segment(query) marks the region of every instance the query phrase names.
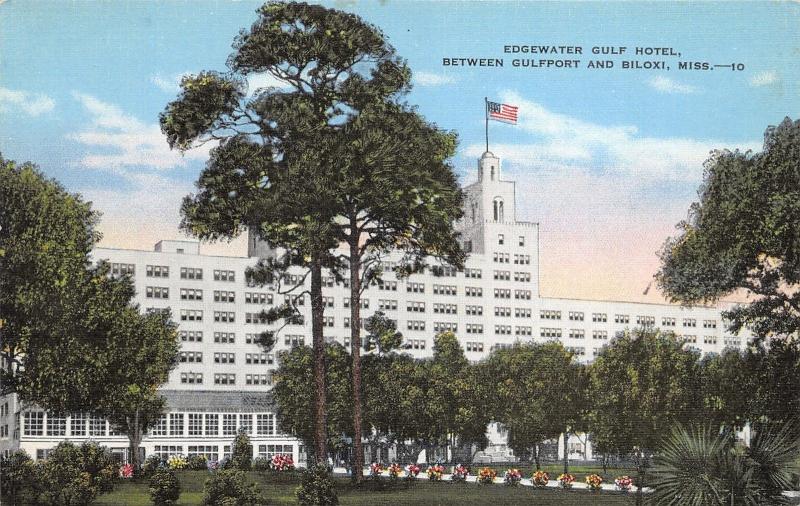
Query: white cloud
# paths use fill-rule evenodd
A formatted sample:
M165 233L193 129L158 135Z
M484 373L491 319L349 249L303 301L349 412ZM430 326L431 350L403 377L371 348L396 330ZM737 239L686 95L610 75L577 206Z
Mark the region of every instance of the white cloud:
M456 80L453 76L422 71L417 71L413 73L413 83L419 86L426 87L439 86L447 84L452 84L456 82Z
M122 111L119 107L102 101L90 95L74 93L74 97L82 104L91 117L91 123L85 128L67 137L86 146L88 152L79 162L88 168L112 170L124 176L131 167L146 167L158 169L168 169L185 166L189 160L206 160L210 146L189 150L184 154L170 149L158 123L146 123Z
M662 93L675 94L689 94L697 92L697 88L690 85L680 83L670 78L662 76L657 76L650 79L647 83L653 88Z
M517 128L530 135L523 143L494 145L489 148L506 162L519 169L533 170L540 173L567 168L593 174L610 174L640 182L666 181L699 182L703 172L703 164L712 150L724 148L759 149L760 143L754 142L736 145L718 140L704 140L674 137L649 137L640 135L636 126L611 126L598 124L550 111L540 104L526 99L514 92L504 92L502 96L503 102L519 105L519 120ZM485 148L482 144L474 144L466 148L465 155L471 157L479 157Z
M47 95L14 90L0 87L0 110L5 110L10 107L18 108L30 116L37 116L52 111L55 107L55 101Z
M756 87L767 86L778 82L780 78L776 71L772 70L773 71L764 71L754 75L750 78L749 82L751 86Z
M185 72L183 73L175 74L166 76L159 73L152 75L150 78L151 83L153 84L161 90L168 93L176 93L180 91L180 86L179 86L181 78L189 72Z
M271 87L281 89L286 89L291 87L290 84L275 77L271 74L267 73L262 73L258 74L250 74L248 77L248 90L251 95L258 89Z

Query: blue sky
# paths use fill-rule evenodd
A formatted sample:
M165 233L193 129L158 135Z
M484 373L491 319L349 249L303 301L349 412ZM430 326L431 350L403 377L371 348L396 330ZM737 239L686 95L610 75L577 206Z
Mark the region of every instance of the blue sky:
M474 176L475 157L483 150L483 96L520 106L520 125L490 125L491 148L504 159L505 177L518 180L519 219L541 222L543 292L554 295L630 298L639 295L657 266L654 252L685 213L702 178L702 163L712 148L759 148L765 126L800 114L800 3L629 3L441 2L388 0L383 2L332 2L325 5L352 11L381 28L415 73L415 86L408 99L431 121L458 132L461 142L455 162L465 182ZM0 3L0 149L6 158L35 161L46 173L93 202L104 214L104 245L147 248L160 237L177 237L179 199L191 190L206 154L198 151L181 156L168 150L157 126L157 115L176 94L179 75L207 69L223 70L235 34L252 23L260 2L194 1L35 2L10 0ZM511 58L541 56L502 54L506 44L582 46L584 66L594 46L626 46L628 54L613 59L665 60L671 70L513 69ZM504 68L442 67L442 57L505 58ZM744 70L678 71L677 60L744 64ZM637 57L630 54L636 46L675 48L682 57ZM241 240L230 246L212 246L207 251L242 254Z

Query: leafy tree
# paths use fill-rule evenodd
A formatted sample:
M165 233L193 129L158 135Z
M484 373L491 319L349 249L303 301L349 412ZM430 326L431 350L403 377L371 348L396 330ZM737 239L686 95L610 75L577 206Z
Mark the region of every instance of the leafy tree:
M734 333L747 326L758 337L793 335L800 330L800 122L786 118L779 126L767 128L762 153L716 151L706 163L704 181L699 191L700 201L690 207L688 219L678 224L679 234L666 242L661 252L662 267L657 276L660 287L672 300L688 304L714 301L739 289L747 290L754 298L752 303L739 305L725 313Z
M36 483L37 495L34 503L38 505L67 506L89 505L99 494L110 492L118 476L118 469L108 449L93 443L87 443L77 446L67 440L58 444L50 453L47 459L36 464Z
M749 447L737 447L734 441L715 429L688 429L681 426L674 427L657 454L651 486L654 490L650 498L651 503L657 505L671 505L675 504L725 506L731 504L776 505L789 503L789 499L783 496L783 491L792 488L792 475L796 470L796 463L800 455L800 438L797 431L788 424L779 429L774 426L764 427L759 431Z
M130 437L132 463L138 468L138 447L143 434L161 412L163 404L155 389L166 381L177 360L178 345L174 326L165 315L142 315L132 301L134 289L129 278L111 278L109 266L105 263L93 264L89 254L100 236L94 229L99 216L79 196L68 194L58 183L47 179L31 164L18 165L0 158L0 193L5 204L0 212L0 327L3 360L2 377L3 393L17 393L22 400L37 404L55 413L89 410L110 418L113 423Z
M314 410L313 391L315 385L312 380L314 359L312 350L305 346L298 346L278 353L279 368L274 375L275 384L272 391L277 404L279 423L282 431L293 435L306 443L313 442L315 432L312 415ZM329 445L338 445L342 435L351 435L352 425L350 398L350 373L351 359L344 347L338 344L331 344L326 346L327 375L326 382L328 389L327 396L329 400L326 433L330 435Z
M720 354L708 354L701 360L703 405L707 422L714 427L726 427L734 430L743 428L746 423L752 420L752 399L757 387L756 372L748 369L746 353L734 348L727 348Z
M322 288L322 267L334 265L329 252L337 245L333 219L338 215L333 156L340 140L336 135L370 103L383 101L407 86L407 71L379 30L354 15L307 4L271 2L259 8L257 21L237 38L228 62L229 74L206 72L183 78L181 97L168 105L159 120L171 147L183 150L213 140L221 142L199 182L200 193L184 201L185 228L206 240L235 236L245 227L267 242L289 249L310 268L316 399L314 415L316 426L315 447L318 460L326 457L326 423ZM248 97L244 83L248 74L266 73L285 84L284 89L266 88Z
M402 333L398 331L395 321L389 318L381 311L376 311L373 315L367 318L364 326L368 334L364 344L365 351L370 351L374 348L379 355L386 355L401 347L403 339Z
M230 464L230 468L243 471L249 471L251 468L253 452L253 448L249 437L243 428L235 437L233 441Z
M0 487L3 497L11 501L11 504L26 504L32 502L34 498L36 467L34 462L24 450L17 450L7 457L0 459L0 467L3 471L0 474Z
M159 467L153 473L149 480L149 491L151 500L155 506L169 506L175 504L179 499L181 492L180 483L174 470L164 467Z
M589 368L592 402L591 427L600 444L615 449L618 454L631 455L634 459L639 474L637 504L641 504L641 489L650 458L659 445L661 435L669 432L675 424L693 422L703 416L701 393L697 387L701 379L697 353L683 348L683 343L672 334L663 334L653 330L638 328L617 337L604 347Z
M786 340L772 340L768 346L760 344L750 348L745 355L746 384L749 389L748 398L750 421L768 421L778 424L787 423L795 419L800 411L800 339L788 339Z
M582 367L559 342L543 343L515 344L512 348L498 350L492 353L485 363L493 382L492 386L496 393L498 406L494 418L505 425L509 432L509 445L517 455L533 454L538 470L540 466L538 446L546 440L557 438L563 432L566 439L568 428L575 426L580 414L584 389L582 382Z

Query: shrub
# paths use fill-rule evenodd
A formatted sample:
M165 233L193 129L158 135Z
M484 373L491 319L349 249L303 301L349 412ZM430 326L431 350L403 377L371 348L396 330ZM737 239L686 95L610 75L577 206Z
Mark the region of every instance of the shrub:
M337 506L339 503L333 481L330 477L327 468L322 465L316 465L302 473L301 485L297 488L296 495L301 506Z
M429 466L426 470L426 474L428 475L429 481L441 481L444 473L444 466L439 464L435 464L437 465Z
M518 468L512 468L507 470L504 477L504 481L505 485L510 486L517 486L521 483L522 475Z
M603 478L596 474L591 474L586 476L585 480L590 489L594 491L599 491L602 487Z
M174 504L181 495L180 484L174 471L165 467L158 467L152 475L149 482L149 489L151 500L155 506L166 506Z
M287 471L292 471L294 468L294 464L292 456L288 454L279 454L273 456L271 461L271 465L273 469L280 472Z
M451 477L451 481L455 483L462 483L466 482L466 479L469 474L469 470L464 466L460 464L454 466Z
M254 506L266 504L265 500L261 495L256 484L247 480L246 474L239 470L220 470L213 473L211 477L205 481L203 504L205 506L229 505L234 506Z
M411 464L406 467L406 480L411 481L415 481L420 471L420 466L415 464Z
M253 451L250 439L244 430L240 430L233 442L230 463L231 468L246 471L251 469Z
M187 467L187 463L188 463L186 458L180 455L171 455L167 460L167 465L170 469L177 470L183 469Z
M86 505L94 501L98 494L111 491L118 478L118 468L109 451L95 443L84 443L79 447L65 440L51 451L47 459L36 464L35 468L36 492L35 504L62 505Z
M271 470L271 460L267 458L263 457L258 457L252 460L252 468L253 470L262 472Z
M402 473L402 468L398 463L393 463L387 468L389 476L392 481L397 481Z
M569 473L563 473L558 476L557 480L559 481L561 487L566 489L571 488L575 480L575 476Z
M161 457L157 455L149 455L145 460L142 469L143 472L146 477L152 476L159 467L163 467L165 465Z
M187 469L192 470L207 470L207 458L202 455L195 455L187 458Z
M0 488L5 496L11 499L12 504L18 501L22 503L27 502L25 497L30 497L34 489L36 468L33 461L24 450L18 450L13 453L7 458L0 460L0 468L2 468L0 475Z
M615 484L617 489L623 492L629 492L634 481L629 476L625 475L615 478Z

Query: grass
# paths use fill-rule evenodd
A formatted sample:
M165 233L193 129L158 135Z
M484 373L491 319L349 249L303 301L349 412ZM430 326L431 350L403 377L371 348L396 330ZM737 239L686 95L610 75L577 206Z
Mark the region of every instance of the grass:
M433 505L484 505L488 504L509 506L522 505L584 506L588 503L595 505L634 505L633 496L614 493L593 493L584 491L536 490L529 487L510 488L499 484L484 486L472 484L431 483L420 481L408 487L401 485L394 489L381 491L368 483L360 488L353 487L346 478L336 478L337 490L341 505L393 505L400 504L414 506ZM271 505L297 505L294 493L297 486L297 479L277 478L251 471L248 476L258 483ZM113 493L101 495L94 504L105 506L142 506L151 505L146 481L124 483L116 487ZM183 491L177 506L193 506L202 504L203 484L210 474L203 471L183 471L178 473Z

